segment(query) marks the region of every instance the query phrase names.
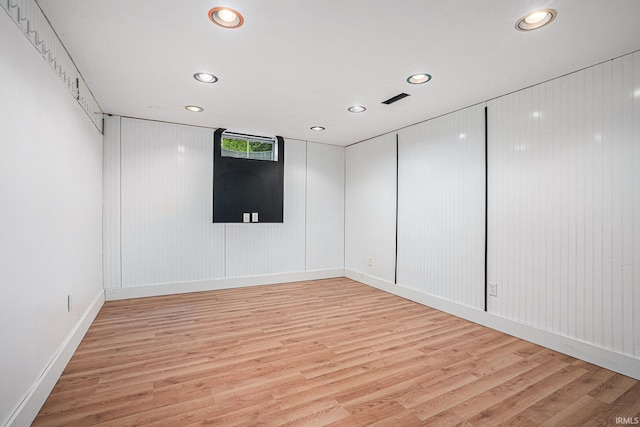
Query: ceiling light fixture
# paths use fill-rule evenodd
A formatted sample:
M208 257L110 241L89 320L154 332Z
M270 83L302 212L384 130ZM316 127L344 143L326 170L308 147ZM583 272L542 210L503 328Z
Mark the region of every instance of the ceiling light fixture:
M348 110L349 111L353 113L360 113L365 111L366 109L364 106L356 105L349 107Z
M207 73L200 72L194 74L193 77L197 80L204 83L214 83L218 81L217 77L211 74Z
M325 129L324 127L320 126L314 126L310 128L311 130L318 131L324 131Z
M528 31L540 28L553 21L558 13L552 9L541 9L530 13L520 18L517 22L515 26L517 30L522 31Z
M430 74L424 73L417 73L419 74L414 74L410 76L407 78L407 82L411 84L422 84L430 81L432 77Z
M188 105L183 108L187 109L188 111L195 112L201 112L205 109L199 106L192 105Z
M226 28L237 28L243 25L244 19L240 13L233 9L228 8L224 7L215 7L210 10L209 11L208 15L211 21L217 25Z

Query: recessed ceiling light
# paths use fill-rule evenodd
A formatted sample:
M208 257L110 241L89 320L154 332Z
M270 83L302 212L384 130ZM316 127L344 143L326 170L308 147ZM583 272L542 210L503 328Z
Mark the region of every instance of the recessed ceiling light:
M194 74L193 77L197 80L204 83L214 83L218 81L218 78L212 74L199 72Z
M237 28L243 25L244 19L240 13L233 9L228 8L224 7L215 7L210 10L208 14L211 21L216 24L225 28Z
M540 28L554 20L557 14L556 10L550 9L540 9L532 12L522 17L517 21L516 25L516 29L520 31L528 31Z
M188 111L195 112L201 112L205 109L199 106L192 105L188 105L183 108L187 109Z
M432 76L430 74L424 73L420 73L412 75L411 76L407 78L407 82L411 84L422 84L427 82L431 80Z
M318 131L324 131L325 129L324 127L320 126L314 126L310 128L311 130Z
M349 107L348 110L349 111L353 113L360 113L365 111L366 109L364 106L356 105Z

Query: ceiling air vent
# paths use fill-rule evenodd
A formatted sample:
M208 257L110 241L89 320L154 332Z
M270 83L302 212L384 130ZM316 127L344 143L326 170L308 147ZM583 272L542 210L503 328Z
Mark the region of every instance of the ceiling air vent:
M411 95L408 94L406 93L401 93L381 103L389 105L402 99Z

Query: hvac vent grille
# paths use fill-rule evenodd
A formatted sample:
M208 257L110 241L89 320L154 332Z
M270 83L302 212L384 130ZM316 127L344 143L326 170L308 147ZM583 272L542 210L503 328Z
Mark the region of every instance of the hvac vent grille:
M389 105L402 99L411 95L407 94L408 93L401 93L397 95L382 102L384 104L385 104Z

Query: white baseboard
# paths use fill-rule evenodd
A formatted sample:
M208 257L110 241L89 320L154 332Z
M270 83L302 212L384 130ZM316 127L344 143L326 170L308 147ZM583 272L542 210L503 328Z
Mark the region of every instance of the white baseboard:
M324 270L268 275L218 279L202 281L162 284L120 288L109 288L105 289L106 301L166 295L226 289L253 286L292 282L299 281L314 280L339 277L344 277L344 269L332 269L330 270Z
M104 292L101 290L82 315L76 325L67 337L42 374L36 381L31 388L24 399L9 419L6 426L14 426L18 427L31 425L33 421L42 407L92 323L96 317L105 300Z
M390 293L476 323L568 355L622 374L640 380L640 359L635 358L618 353L569 337L504 318L488 312L433 296L399 285L352 270L345 269L345 276L349 278Z

